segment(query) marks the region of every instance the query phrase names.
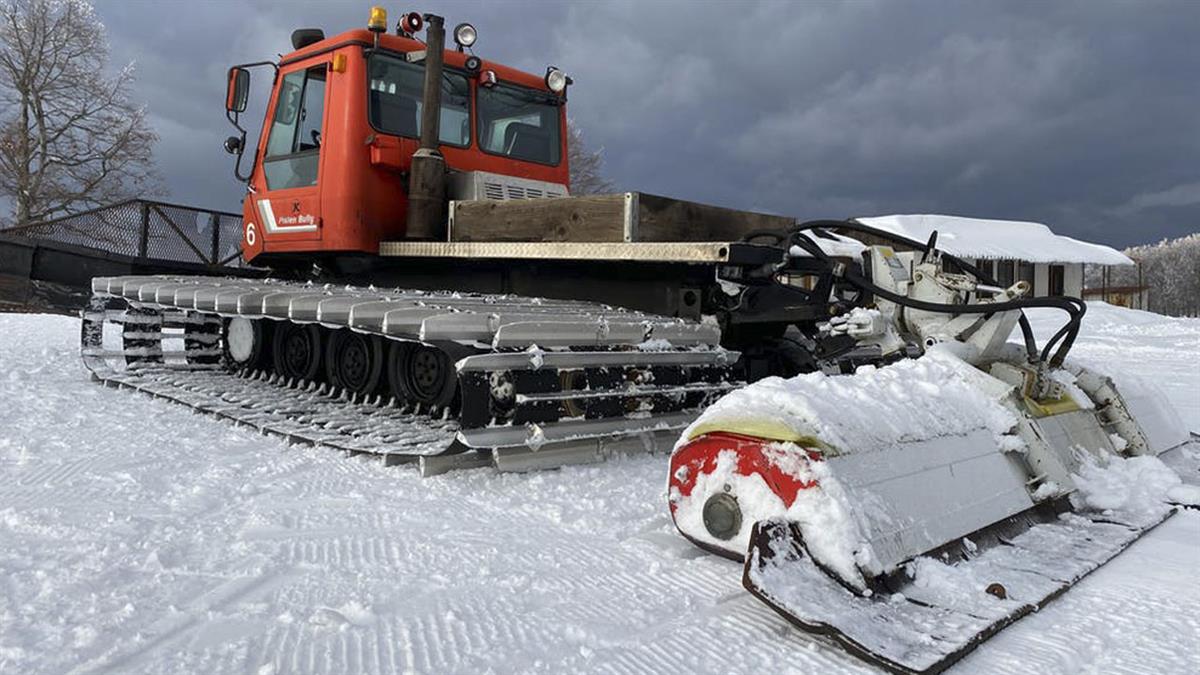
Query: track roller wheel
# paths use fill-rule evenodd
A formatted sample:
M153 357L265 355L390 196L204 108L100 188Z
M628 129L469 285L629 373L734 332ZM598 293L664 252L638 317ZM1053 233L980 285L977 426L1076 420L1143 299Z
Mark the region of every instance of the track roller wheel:
M272 354L275 373L289 379L314 380L320 372L322 349L322 335L319 327L311 324L280 323L274 327L274 334L272 342Z
M560 374L560 386L563 392L581 390L586 390L588 386L587 372L583 370L563 370ZM561 403L563 416L568 417L584 417L586 410L586 399L563 399Z
M237 369L255 369L266 365L267 356L270 352L270 322L263 320L253 320L242 317L233 317L224 324L224 350L227 362Z
M436 348L412 343L394 342L390 351L388 361L388 380L393 394L401 400L437 407L447 407L453 400L457 390L457 374L447 354Z
M343 329L333 332L328 338L325 355L325 369L327 381L352 393L359 394L373 394L380 388L385 362L383 345L380 338Z

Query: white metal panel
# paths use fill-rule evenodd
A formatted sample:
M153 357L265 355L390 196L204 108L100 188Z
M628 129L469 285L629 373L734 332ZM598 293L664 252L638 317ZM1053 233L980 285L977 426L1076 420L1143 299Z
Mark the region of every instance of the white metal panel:
M298 290L291 290L267 294L263 297L262 308L263 315L274 318L287 319L293 318L290 311L291 303L298 298L309 297L325 297L325 293L314 293L310 291Z
M1034 279L1032 297L1043 297L1047 295L1049 291L1049 265L1045 263L1038 263L1034 265Z
M1083 298L1084 278L1084 265L1080 263L1064 265L1064 294L1072 297Z
M495 348L525 347L536 345L542 347L559 347L579 345L600 346L623 345L637 345L645 340L648 329L644 323L616 323L598 319L594 320L581 319L576 321L537 320L535 316L529 320L515 321L499 326L491 342Z
M674 323L661 323L652 325L648 340L666 340L675 346L698 345L717 345L720 341L720 329L714 325L685 322L678 322Z
M851 503L861 505L870 541L882 565L887 568L1032 507L1033 503L1025 486L1027 476L1017 463L1002 452L990 430L978 430L966 435L939 437L924 441L903 443L890 451L854 453L828 459L834 475L851 493Z
M521 199L567 197L569 193L567 186L562 184L482 171L457 172L450 176L448 188L449 197L452 201Z

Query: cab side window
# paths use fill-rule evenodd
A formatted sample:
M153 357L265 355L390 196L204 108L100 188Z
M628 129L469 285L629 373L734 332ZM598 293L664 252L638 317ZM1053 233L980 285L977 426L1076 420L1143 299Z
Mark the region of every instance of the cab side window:
M325 68L323 65L283 75L264 157L264 170L268 189L282 189L316 185L319 163L325 92Z

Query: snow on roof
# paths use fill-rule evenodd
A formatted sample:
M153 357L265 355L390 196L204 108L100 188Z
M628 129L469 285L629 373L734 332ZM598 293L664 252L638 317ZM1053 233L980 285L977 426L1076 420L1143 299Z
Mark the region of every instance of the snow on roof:
M827 255L860 259L867 246L860 241L856 239L825 230L815 230L808 233L808 237ZM809 253L799 246L792 246L788 253L793 257L811 257Z
M1133 265L1133 261L1122 253L1108 246L1086 242L1055 234L1046 225L1034 222L994 220L942 215L890 215L886 216L855 218L859 223L923 242L927 242L934 229L938 232L937 248L962 258L1012 259L1038 263L1088 263L1108 265Z

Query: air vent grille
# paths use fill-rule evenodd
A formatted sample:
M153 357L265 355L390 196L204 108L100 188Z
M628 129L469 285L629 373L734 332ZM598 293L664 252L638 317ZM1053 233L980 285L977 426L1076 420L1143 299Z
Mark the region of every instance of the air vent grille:
M521 200L567 196L568 192L565 185L486 172L476 171L453 174L448 186L449 197L454 200L472 200L476 199L497 200Z
M486 182L484 185L484 198L495 200L505 200L505 195L504 186L500 184L491 182Z

